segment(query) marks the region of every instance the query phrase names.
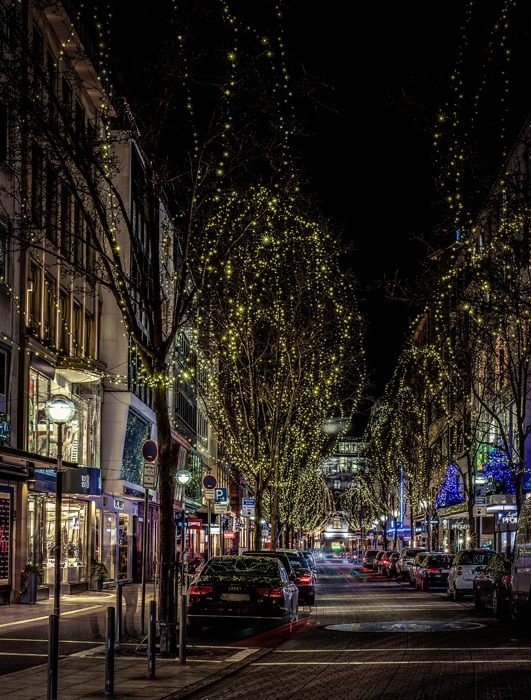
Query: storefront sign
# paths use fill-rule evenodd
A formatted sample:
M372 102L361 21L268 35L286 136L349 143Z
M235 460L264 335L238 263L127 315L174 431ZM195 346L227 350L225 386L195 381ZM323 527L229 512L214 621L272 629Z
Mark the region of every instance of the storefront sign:
M101 495L101 473L99 469L87 467L81 467L74 469L69 469L63 472L63 494L74 495L97 496Z
M225 531L223 537L229 539L234 537L234 533L231 531Z
M503 524L517 524L517 511L516 510L503 513L499 513L498 516L499 522Z
M202 526L202 519L190 518L188 520L187 526L189 530L201 530Z
M125 501L117 499L114 499L114 508L118 510L123 510L125 507Z
M450 519L449 526L450 524L450 529L459 530L464 530L469 528L468 520L462 519Z

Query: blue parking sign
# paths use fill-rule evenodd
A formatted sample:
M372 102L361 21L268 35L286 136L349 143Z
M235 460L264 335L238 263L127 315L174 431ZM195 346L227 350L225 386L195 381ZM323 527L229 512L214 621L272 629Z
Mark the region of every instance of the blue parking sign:
M214 489L215 497L215 502L226 502L227 500L227 488L225 487L218 487Z

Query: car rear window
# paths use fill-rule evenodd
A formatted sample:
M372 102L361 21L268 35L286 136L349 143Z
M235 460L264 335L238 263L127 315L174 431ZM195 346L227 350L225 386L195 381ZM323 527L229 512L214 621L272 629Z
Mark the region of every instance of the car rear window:
M365 554L365 556L374 556L377 552L377 550L367 550Z
M439 555L437 556L428 556L424 561L424 566L431 567L437 567L446 565L447 566L450 562L450 557L443 555Z
M279 579L279 561L273 558L257 557L250 556L240 557L229 556L211 559L202 570L200 577L202 580L211 578L220 579L228 578L232 579L237 578L251 579L255 578L264 579Z
M462 551L459 555L458 561L454 562L458 565L476 565L487 564L490 560L493 555L492 553L484 552Z
M414 557L420 552L424 551L426 550L412 549L406 549L404 553L404 556L409 557Z

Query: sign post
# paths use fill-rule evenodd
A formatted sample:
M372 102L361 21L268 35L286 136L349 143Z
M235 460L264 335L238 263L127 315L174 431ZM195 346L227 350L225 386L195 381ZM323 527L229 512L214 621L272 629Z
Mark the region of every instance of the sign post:
M217 485L217 480L214 475L208 474L203 479L203 485L206 490L207 502L207 561L211 559L212 553L211 528L211 507L212 497L214 494L214 490Z
M145 634L145 605L146 583L147 553L148 523L149 501L149 488L156 488L156 467L155 465L158 454L158 448L156 443L151 440L146 440L143 444L141 450L144 461L143 480L143 486L145 490L144 499L144 512L142 546L142 568L141 591L141 635Z

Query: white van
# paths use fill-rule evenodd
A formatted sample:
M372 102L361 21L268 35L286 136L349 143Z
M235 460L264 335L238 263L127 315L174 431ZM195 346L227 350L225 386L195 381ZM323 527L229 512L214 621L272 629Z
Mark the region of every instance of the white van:
M526 614L531 614L531 498L527 498L523 504L518 520L515 544L511 565L511 576L510 587L511 591L510 614L512 619L516 621Z

